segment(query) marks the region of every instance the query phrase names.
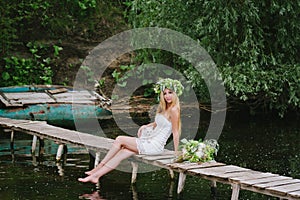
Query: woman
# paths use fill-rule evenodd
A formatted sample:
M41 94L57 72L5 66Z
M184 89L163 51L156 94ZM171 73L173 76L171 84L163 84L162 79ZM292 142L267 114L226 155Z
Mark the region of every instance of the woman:
M173 138L175 155L178 151L181 126L180 115L180 105L178 96L182 95L183 85L177 80L166 78L166 79L159 80L155 86L154 91L160 95L160 99L159 104L155 118L155 121L146 125L140 127L137 133L138 137L122 136L118 136L115 140L111 148L97 167L90 171L85 172L88 176L84 178L79 178L79 182L88 182L97 183L100 177L101 177L117 167L121 161L133 155L138 154L154 155L162 153L167 140L172 132Z

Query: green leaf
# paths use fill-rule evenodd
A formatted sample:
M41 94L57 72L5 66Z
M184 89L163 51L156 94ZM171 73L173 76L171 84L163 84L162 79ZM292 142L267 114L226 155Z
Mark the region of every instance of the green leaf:
M6 81L10 79L10 76L8 72L3 72L2 75L3 80Z

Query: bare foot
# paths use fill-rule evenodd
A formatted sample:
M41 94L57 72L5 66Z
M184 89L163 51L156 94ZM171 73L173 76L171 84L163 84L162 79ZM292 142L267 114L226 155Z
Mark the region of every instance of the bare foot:
M92 175L93 174L93 170L88 171L84 172L86 175Z
M88 176L84 178L78 178L78 181L86 183L86 182L90 182L95 184L98 183L98 178L93 176Z

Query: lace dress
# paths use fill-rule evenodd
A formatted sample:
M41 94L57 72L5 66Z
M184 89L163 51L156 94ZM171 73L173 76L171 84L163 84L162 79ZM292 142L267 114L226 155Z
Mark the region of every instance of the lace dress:
M170 136L172 131L172 123L162 114L157 114L155 117L156 126L155 128L151 127L148 127L142 130L142 132L141 137L137 138L136 141L139 154L153 155L162 153L167 140Z

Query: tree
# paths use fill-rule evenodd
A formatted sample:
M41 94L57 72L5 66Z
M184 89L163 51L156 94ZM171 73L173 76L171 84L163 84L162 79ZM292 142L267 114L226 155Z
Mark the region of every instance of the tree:
M300 0L290 1L285 2L278 0L269 1L265 0L242 1L234 0L230 1L208 0L162 0L156 1L140 0L127 1L128 9L128 19L134 28L154 26L170 28L181 32L198 41L207 50L214 60L222 74L229 101L234 104L241 103L248 106L253 113L262 109L265 111L276 110L282 117L289 109L296 110L300 108L300 24L299 18L300 8ZM177 62L189 69L185 71L187 76L191 78L193 82L202 82L198 76L193 76L187 63L175 58L172 62ZM198 84L196 90L202 90L206 86ZM159 57L164 57L164 54L159 54Z

